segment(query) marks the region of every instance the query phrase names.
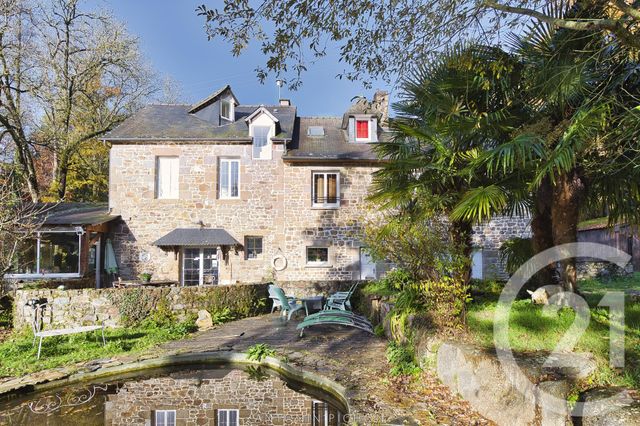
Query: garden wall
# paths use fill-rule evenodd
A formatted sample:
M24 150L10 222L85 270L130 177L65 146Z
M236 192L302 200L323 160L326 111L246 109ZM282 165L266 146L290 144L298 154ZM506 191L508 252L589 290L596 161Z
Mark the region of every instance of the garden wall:
M191 314L196 314L198 310L205 309L212 313L228 307L237 318L256 315L266 311L271 306L267 301L267 284L249 284L243 285L190 287L136 288L121 288L66 290L44 289L16 291L14 310L14 327L18 329L30 326L33 310L25 305L28 300L43 298L48 299L48 305L44 312L43 322L46 327L62 328L93 324L102 321L109 327L121 326L152 314L163 316L175 315L177 319L182 319Z

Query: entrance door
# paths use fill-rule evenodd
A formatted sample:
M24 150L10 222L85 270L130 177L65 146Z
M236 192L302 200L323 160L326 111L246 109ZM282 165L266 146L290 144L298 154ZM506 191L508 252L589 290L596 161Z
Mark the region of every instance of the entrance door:
M216 250L215 248L185 248L183 252L182 284L185 286L206 285L214 285L218 284L218 264Z
M369 251L364 247L360 247L360 280L369 280L376 279L376 265Z

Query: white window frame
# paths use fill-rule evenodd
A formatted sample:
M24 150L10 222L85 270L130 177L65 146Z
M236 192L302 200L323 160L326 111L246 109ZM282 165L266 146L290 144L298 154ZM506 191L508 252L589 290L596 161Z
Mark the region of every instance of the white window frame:
M229 426L238 426L240 423L239 409L219 409L217 410L216 419L216 424L219 425L224 424L222 425ZM236 413L236 419L235 424L230 424L229 415L232 411ZM220 417L222 413L225 417L224 423L222 423L221 424Z
M230 99L222 99L220 102L220 117L226 120L231 121L235 121L233 120L234 114L234 104L232 100ZM223 104L227 104L229 107L229 116L227 116L223 115Z
M175 426L177 422L177 414L176 410L154 410L154 426L158 426L160 424L164 426ZM167 421L167 415L169 414L172 413L173 415L173 423L169 424ZM158 423L158 417L159 415L163 417L162 423Z
M271 139L274 132L274 125L255 125L251 125L251 135L253 139L252 146L252 158L258 160L268 160L272 159L272 141ZM255 132L256 128L261 128L268 129L267 134L267 138L266 143L263 147L260 152L263 153L264 151L264 155L256 155L256 144L255 146L256 139Z
M155 167L155 183L156 187L155 194L156 199L179 199L179 156L156 156ZM175 178L175 190L171 190L169 194L161 194L161 179L162 175L160 166L161 162L161 159L168 159L172 160L176 162L176 166L175 177L172 173L169 176L170 183L169 184L170 187L174 186L171 181Z
M370 142L371 140L371 120L369 119L355 118L354 129L355 134L353 139L357 142ZM357 130L358 126L358 122L366 122L367 124L367 137L365 138L358 138L358 132Z
M82 245L82 236L84 232L81 227L76 229L54 230L44 230L36 232L36 274L31 274L9 273L4 275L5 278L23 278L27 279L32 278L80 278ZM40 273L41 236L41 234L50 234L52 233L67 233L71 234L75 233L77 235L79 244L78 249L79 254L78 257L78 273Z
M306 266L315 267L325 267L331 265L330 258L330 251L329 247L325 246L306 246L305 249L305 258ZM327 261L309 261L309 249L322 249L326 250L327 254Z
M220 158L218 166L218 193L219 199L229 199L229 200L241 198L241 174L240 167L241 169L240 159L236 158ZM237 171L238 169L238 192L237 196L231 196L232 180L232 168L231 166L234 162L238 164ZM222 166L223 162L228 164L227 170L228 176L228 194L223 196L222 177Z
M184 265L185 261L185 250L190 249L199 250L199 275L198 286L204 286L204 251L208 249L214 249L211 247L185 247L182 249L181 270L181 281L180 285L183 287L186 287L185 282L185 269ZM216 285L220 283L220 259L217 258L217 267L218 279ZM216 251L216 255L218 258L218 254Z
M263 236L253 235L247 235L249 236L245 236L245 249L246 253L245 255L245 259L250 260L256 260L261 258L264 252L264 238ZM249 239L260 239L261 244L260 245L260 253L255 256L257 257L249 257L249 245L248 243Z
M340 180L341 176L339 171L313 171L312 174L312 179L311 183L312 187L312 207L317 208L336 209L340 207L341 198L340 185ZM325 201L316 203L316 194L315 175L324 175L324 193L328 195L328 181L327 176L332 174L336 174L336 202L330 203ZM325 199L327 198L325 195Z

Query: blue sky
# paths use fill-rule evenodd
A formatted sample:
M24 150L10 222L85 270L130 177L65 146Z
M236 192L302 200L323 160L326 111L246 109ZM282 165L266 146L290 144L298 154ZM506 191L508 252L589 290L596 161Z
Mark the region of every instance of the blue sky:
M126 25L130 33L139 37L143 53L157 72L169 76L179 83L187 102L197 101L228 82L240 101L245 104L276 103L278 96L274 75L263 85L259 83L253 70L266 61L255 45L239 57L234 58L230 53L229 45L221 40L208 41L204 29L204 19L195 13L196 6L204 3L213 8L217 0L104 0L100 3L113 12L116 17ZM386 89L382 84L366 91L361 84L334 78L342 69L336 57L328 58L312 66L304 76L304 85L293 93L282 87L282 97L291 99L301 116L316 115L341 115L348 107L353 96L363 94L370 98L376 88Z

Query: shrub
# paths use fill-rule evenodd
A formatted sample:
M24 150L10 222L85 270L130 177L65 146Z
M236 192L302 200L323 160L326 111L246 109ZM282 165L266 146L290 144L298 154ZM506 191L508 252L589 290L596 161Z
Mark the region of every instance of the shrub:
M391 365L390 374L393 376L417 375L421 372L421 368L416 364L413 352L409 345L402 345L395 342L390 342L387 348L386 353L387 360Z
M391 296L396 294L412 282L411 274L402 268L394 268L386 273L381 279L369 282L363 289L364 294L380 296Z
M0 297L0 328L11 328L13 321L13 299L7 295Z
M250 347L247 351L248 357L250 360L261 361L268 356L275 356L276 351L266 344L260 343L261 344L256 344Z
M223 308L223 309L215 311L211 313L212 323L215 325L223 324L230 321L234 320L235 316L228 307Z

